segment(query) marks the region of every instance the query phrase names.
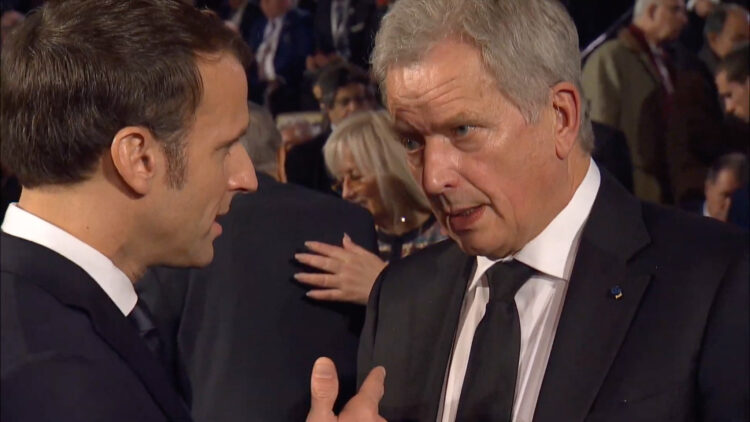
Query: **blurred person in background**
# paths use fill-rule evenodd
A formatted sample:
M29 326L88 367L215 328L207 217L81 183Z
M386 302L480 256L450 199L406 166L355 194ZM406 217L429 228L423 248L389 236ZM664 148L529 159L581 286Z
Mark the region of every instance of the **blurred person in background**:
M322 72L315 85L316 96L319 100L319 107L324 116L323 131L312 139L294 146L287 152L284 162L285 177L288 182L297 184L326 193L335 194L331 188L333 182L328 174L323 156L323 148L332 130L349 116L357 111L373 109L376 104L373 88L369 77L365 71L355 66L341 62L332 65Z
M688 22L683 32L680 37L680 42L689 50L693 53L698 53L703 44L705 23L707 17L716 6L720 4L720 0L688 0L686 7L688 11Z
M327 63L333 56L337 56L351 63L364 68L369 67L369 58L372 50L373 40L379 24L379 14L374 0L318 0L314 17L314 24L316 51L315 55L308 58L308 70L314 70L316 66Z
M747 133L750 128L750 45L745 44L726 56L718 66L716 77L716 82L727 113L731 114L739 120ZM728 215L728 221L746 229L750 229L750 192L747 185L739 189L733 194ZM746 135L744 149L746 155L750 149L750 143Z
M281 135L269 111L263 107L252 102L248 102L248 106L250 113L250 123L247 131L244 135L240 137L240 142L252 158L256 171L265 173L275 178L277 177L277 153L282 144Z
M705 198L700 211L703 216L710 217L725 222L727 221L734 193L747 185L748 179L748 164L747 157L740 153L732 153L720 157L709 170L705 184Z
M594 51L584 66L582 81L584 95L590 102L590 120L621 130L625 135L631 155L633 166L634 194L640 198L654 202L670 202L664 155L664 126L669 110L669 104L675 89L675 73L674 64L664 48L665 44L677 39L687 21L684 0L636 0L634 8L632 24L620 32L617 38L607 42Z
M734 49L750 40L750 15L746 9L741 6L734 4L723 4L715 7L711 13L707 17L704 31L705 39L704 45L699 53L699 57L713 74L716 70L717 63L721 60Z
M246 31L242 30L243 36L255 53L255 65L249 74L250 92L251 100L268 108L274 116L280 113L299 110L300 87L302 83L306 57L313 51L312 22L309 14L294 7L291 0L260 0L259 5L262 14L255 14ZM248 10L254 6L248 5ZM251 13L246 10L243 14Z
M299 273L294 276L299 281L321 289L308 291L308 296L314 299L344 301L365 304L376 277L388 262L398 260L416 251L447 238L440 230L440 226L431 212L426 198L409 172L404 149L399 142L385 111L369 111L354 114L333 131L324 148L325 161L344 199L364 207L373 215L378 239L379 257L364 250L345 235L341 247L319 242L307 242L306 246L314 253L301 253L294 256L301 262L325 272L321 274Z
M727 55L722 62L718 65L716 73L716 84L726 112L741 120L747 125L750 121L750 76L749 72L750 62L750 45L746 43Z

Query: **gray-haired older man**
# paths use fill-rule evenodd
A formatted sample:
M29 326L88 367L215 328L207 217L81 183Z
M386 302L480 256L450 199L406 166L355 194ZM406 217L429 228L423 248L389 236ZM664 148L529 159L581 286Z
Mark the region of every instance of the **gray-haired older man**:
M746 237L716 223L637 201L592 161L590 125L580 93L580 70L577 35L573 22L559 3L549 0L399 0L383 20L373 54L373 65L414 173L431 202L435 214L454 242L441 243L385 268L372 292L358 357L362 375L376 363L389 370L380 414L390 421L415 421L748 420L748 250Z

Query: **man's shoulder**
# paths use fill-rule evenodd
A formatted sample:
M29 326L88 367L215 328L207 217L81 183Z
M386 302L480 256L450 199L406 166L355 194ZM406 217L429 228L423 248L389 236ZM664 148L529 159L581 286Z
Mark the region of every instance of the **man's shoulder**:
M736 248L744 245L748 238L746 233L730 224L723 223L714 219L705 217L700 214L690 212L672 207L664 206L643 201L642 207L644 220L653 239L657 241L663 238L690 245L692 249L704 253L710 253L717 248L726 247Z
M627 62L637 59L639 52L632 44L624 41L621 37L617 37L604 42L602 45L592 52L584 65L584 69L588 68L601 63L612 62L621 63L623 60Z
M473 257L466 255L452 239L446 240L433 244L406 257L389 264L384 271L382 277L383 290L388 292L392 289L401 290L406 289L407 291L422 285L429 285L442 278L451 278L450 273L460 273Z
M258 192L250 194L235 196L230 211L230 215L241 214L254 210L261 209L277 210L283 213L291 213L290 217L296 217L303 219L313 216L337 216L337 220L350 221L350 220L365 221L370 225L374 226L371 218L365 209L335 196L310 189L291 183L283 183L276 181L269 177L264 176L260 180Z

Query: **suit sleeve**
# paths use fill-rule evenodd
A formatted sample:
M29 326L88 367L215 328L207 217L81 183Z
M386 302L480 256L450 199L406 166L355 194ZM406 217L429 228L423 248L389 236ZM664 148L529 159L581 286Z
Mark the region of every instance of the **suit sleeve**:
M706 329L699 364L699 393L702 397L700 409L702 415L701 420L712 421L746 421L750 419L749 410L750 406L749 393L750 375L749 360L750 312L750 300L748 263L750 259L746 243L742 251L735 260L724 277L715 298Z
M111 378L105 370L86 358L48 352L31 356L23 363L3 373L1 393L2 405L0 413L0 420L7 422L20 421L76 421L81 422L149 420L147 415L136 402L144 397L137 398L129 394L126 387L119 381Z

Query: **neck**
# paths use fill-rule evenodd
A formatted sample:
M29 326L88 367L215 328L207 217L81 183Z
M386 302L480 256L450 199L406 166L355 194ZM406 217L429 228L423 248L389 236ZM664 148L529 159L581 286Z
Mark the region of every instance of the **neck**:
M137 255L144 252L131 246L131 242L128 236L132 237L127 212L123 212L123 205L110 195L106 194L96 183L87 181L70 186L48 186L31 189L23 189L18 205L23 209L62 229L100 252L107 257L134 282L140 278L147 267Z

